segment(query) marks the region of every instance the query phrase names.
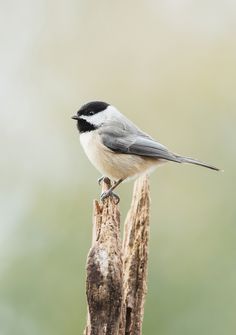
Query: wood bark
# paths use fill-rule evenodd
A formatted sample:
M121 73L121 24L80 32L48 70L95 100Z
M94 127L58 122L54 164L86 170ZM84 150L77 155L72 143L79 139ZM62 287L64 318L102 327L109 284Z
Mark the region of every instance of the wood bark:
M147 272L148 252L149 230L149 220L150 198L149 186L147 177L141 177L135 182L131 207L125 221L123 245L123 287L124 291L122 309L122 313L120 325L120 335L138 335L142 333L142 325L144 310L144 303L147 290Z
M107 198L102 202L95 201L93 208L93 236L92 245L88 255L87 264L87 271L86 290L88 306L88 319L84 334L89 335L141 335L144 310L144 302L147 289L147 271L149 228L149 212L150 204L148 178L145 176L140 178L135 182L131 207L126 218L125 223L123 242L123 246L121 246L120 229L120 215L118 206L112 197ZM110 181L105 179L102 186L104 192L110 187Z

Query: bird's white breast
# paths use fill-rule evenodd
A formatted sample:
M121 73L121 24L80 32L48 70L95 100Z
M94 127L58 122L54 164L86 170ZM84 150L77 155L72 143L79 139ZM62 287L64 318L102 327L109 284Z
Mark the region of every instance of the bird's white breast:
M99 151L98 144L98 136L96 132L97 131L89 131L91 132L86 132L81 134L80 137L80 141L83 148L89 159L92 163L93 164L97 159L99 154L98 151Z
M101 143L100 137L97 131L95 131L97 130L89 132L83 133L80 136L80 141L83 148L91 163L104 175L113 179L115 179L113 174L112 173L112 162L111 155L112 157L112 152Z
M101 174L110 178L113 180L125 179L127 178L136 176L152 168L158 164L158 160L145 158L137 155L133 155L116 153L104 146L100 139L99 133L95 130L90 132L82 133L80 137L81 144L86 154L91 162L95 167Z

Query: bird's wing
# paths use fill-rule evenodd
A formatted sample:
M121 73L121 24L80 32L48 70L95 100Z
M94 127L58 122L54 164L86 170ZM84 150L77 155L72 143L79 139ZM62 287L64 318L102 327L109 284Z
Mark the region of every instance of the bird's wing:
M124 129L121 127L117 127L113 126L105 126L100 133L101 138L104 145L108 148L117 153L130 154L136 155L156 158L168 160L177 162L181 162L179 158L175 155L173 153L169 152L167 148L154 140L146 134L141 132L139 129Z

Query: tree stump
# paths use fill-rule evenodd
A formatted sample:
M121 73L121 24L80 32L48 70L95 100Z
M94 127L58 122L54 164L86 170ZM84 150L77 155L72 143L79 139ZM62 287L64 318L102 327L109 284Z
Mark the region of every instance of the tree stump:
M88 306L88 319L84 334L89 335L140 335L142 332L142 325L144 310L144 303L147 290L147 272L149 229L150 194L147 176L142 176L135 182L131 206L125 221L125 225L123 241L123 247L121 247L120 228L120 215L118 206L112 197L107 198L102 202L94 201L93 210L94 215L93 220L93 234L92 245L88 255L87 264L87 271L86 290ZM110 181L106 178L102 185L102 190L105 191L110 187Z

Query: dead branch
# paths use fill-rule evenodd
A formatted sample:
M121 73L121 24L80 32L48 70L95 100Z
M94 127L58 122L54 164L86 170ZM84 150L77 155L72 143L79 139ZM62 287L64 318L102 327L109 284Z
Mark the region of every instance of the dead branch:
M149 228L149 209L150 205L148 181L147 177L140 177L135 183L131 207L126 219L124 233L123 248L121 251L120 230L120 216L118 207L112 198L105 199L103 203L94 202L94 214L93 239L92 246L88 254L87 267L87 276L86 289L88 305L88 320L84 335L141 335L142 323L144 311L144 301L147 289L147 271ZM103 185L103 192L111 186L106 179Z
M144 303L147 290L147 270L148 252L149 230L149 210L150 206L149 187L147 176L142 176L135 182L131 207L128 213L125 223L123 246L123 280L124 294L122 310L122 319L120 325L120 335L140 335L142 330L142 325L144 310Z
M88 305L88 323L85 332L86 335L96 335L117 334L118 332L121 308L123 284L122 279L122 263L121 252L120 229L120 215L118 207L110 196L102 203L94 202L94 222L93 243L88 255L87 264L87 274L86 289ZM103 191L106 191L110 186L110 181L103 182Z

